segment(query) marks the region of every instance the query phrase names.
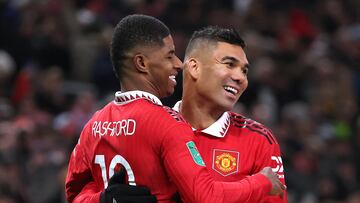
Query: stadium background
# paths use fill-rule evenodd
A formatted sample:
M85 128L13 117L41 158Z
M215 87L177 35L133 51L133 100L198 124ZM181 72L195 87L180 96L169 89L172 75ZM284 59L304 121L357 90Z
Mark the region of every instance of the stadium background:
M216 25L238 28L247 43L247 52L250 63L249 88L236 107L237 111L263 123L273 130L281 145L290 202L309 203L321 202L332 203L360 203L360 155L360 126L359 107L360 83L360 0L287 0L224 0L220 1L188 0L0 0L0 203L22 202L31 203L64 202L64 179L69 155L85 122L89 119L94 111L112 99L118 85L112 71L108 55L108 47L113 27L123 16L133 13L143 13L157 17L165 22L172 31L179 57L183 57L184 49L192 31L207 25ZM163 100L165 104L171 105L182 96L179 86L174 96Z

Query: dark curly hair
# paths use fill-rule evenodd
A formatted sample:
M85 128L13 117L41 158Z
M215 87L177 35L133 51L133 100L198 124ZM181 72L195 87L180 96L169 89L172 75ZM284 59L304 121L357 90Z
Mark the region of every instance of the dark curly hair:
M116 26L113 35L110 50L110 54L113 66L113 69L117 77L117 78L121 79L121 74L123 69L125 68L124 61L127 57L127 53L137 46L156 46L154 45L164 46L163 39L171 34L167 26L159 20L153 17L139 14L135 14L124 17Z

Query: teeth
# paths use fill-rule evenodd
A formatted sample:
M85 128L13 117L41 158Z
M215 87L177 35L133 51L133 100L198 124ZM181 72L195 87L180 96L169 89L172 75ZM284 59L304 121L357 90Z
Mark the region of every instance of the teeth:
M225 86L224 89L231 92L231 93L235 94L239 93L238 92L235 88L227 86Z
M175 75L171 75L170 77L169 75L169 79L170 79L175 82L176 82Z

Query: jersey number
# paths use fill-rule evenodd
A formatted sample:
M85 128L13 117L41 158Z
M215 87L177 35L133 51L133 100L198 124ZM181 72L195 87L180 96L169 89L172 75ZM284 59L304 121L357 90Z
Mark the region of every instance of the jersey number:
M136 186L135 179L133 171L128 163L125 158L120 155L115 155L111 161L110 165L108 169L109 179L114 175L114 170L117 164L121 164L126 170L128 177L129 186L130 185ZM102 178L104 183L104 188L107 188L108 184L107 171L105 161L105 156L103 155L96 155L95 158L95 164L99 164L101 169Z

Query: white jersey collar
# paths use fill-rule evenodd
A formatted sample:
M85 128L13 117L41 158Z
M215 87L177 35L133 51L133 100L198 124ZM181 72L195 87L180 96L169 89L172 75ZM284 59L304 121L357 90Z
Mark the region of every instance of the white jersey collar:
M133 101L139 99L145 99L150 101L155 104L163 106L162 105L162 104L159 98L158 98L154 95L150 93L138 90L134 90L136 91L131 91L123 92L119 91L115 93L115 98L114 102L117 104L125 104Z
M230 125L230 116L229 112L224 112L220 118L218 120L208 127L200 131L202 132L212 136L219 137L221 138L225 136L228 129ZM181 101L179 101L174 105L173 110L174 110L181 113L180 110L181 105ZM196 131L195 127L194 129L193 127L193 131Z

